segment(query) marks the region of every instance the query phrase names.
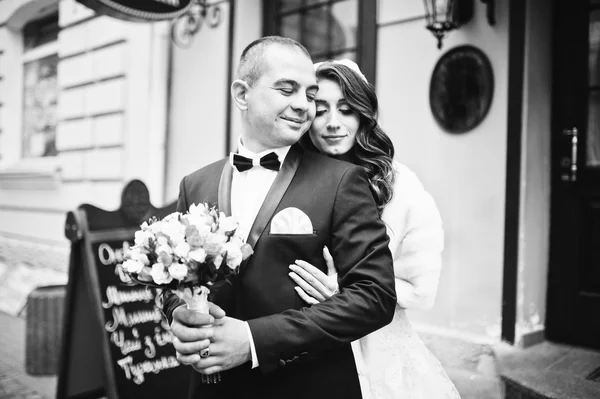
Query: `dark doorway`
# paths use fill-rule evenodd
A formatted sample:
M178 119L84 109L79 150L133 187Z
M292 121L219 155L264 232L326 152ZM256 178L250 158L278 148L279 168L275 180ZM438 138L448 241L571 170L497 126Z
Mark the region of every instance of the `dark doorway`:
M600 349L600 0L559 1L555 3L554 56L552 154L552 182L550 256L546 336L552 340L585 347Z

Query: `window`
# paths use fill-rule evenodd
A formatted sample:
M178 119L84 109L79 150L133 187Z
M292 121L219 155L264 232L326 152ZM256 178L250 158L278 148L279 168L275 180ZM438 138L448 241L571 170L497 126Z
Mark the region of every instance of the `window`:
M331 59L348 58L358 62L368 80L374 83L376 30L376 2L371 0L266 0L265 5L265 22L264 31L265 35L273 34L289 37L298 41L307 48L315 62Z
M24 41L23 46L25 51L56 41L58 37L59 28L58 21L58 14L53 14L53 15L27 23L23 28L23 33Z
M56 145L57 105L58 90L57 81L57 72L58 58L57 53L58 14L31 22L24 26L22 33L24 46L23 63L23 158L53 156L57 154Z

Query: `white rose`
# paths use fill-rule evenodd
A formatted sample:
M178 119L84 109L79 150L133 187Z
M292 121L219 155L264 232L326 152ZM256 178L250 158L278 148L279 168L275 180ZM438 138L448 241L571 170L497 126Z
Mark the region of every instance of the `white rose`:
M130 258L134 260L136 260L140 262L144 265L149 265L150 262L147 255L143 253L137 248L133 248L129 253Z
M161 245L157 246L156 251L157 254L161 254L159 253L164 252L168 255L171 255L173 252L173 250L170 245L166 244L168 245Z
M226 263L229 268L233 270L241 264L242 260L242 252L236 242L229 242L224 244L224 248L227 254L227 258Z
M197 249L189 252L188 257L189 255L189 258L200 263L201 263L205 262L207 254L205 250L203 248L199 248Z
M159 235L156 240L156 247L161 247L161 246L165 247L169 247L169 242L167 237L163 235Z
M151 240L155 238L153 234L149 231L147 230L143 230L141 231L136 231L134 241L135 245L147 247L149 246Z
M242 238L236 235L232 236L231 236L228 242L241 248L243 246L244 242Z
M202 225L196 226L198 233L201 238L206 238L211 232L211 228L210 226L205 224L200 224Z
M174 212L164 217L162 220L166 222L169 222L173 220L178 221L181 214L180 212Z
M144 265L143 263L137 260L133 259L129 259L124 262L123 262L122 266L125 271L129 273L136 274L140 272L143 269Z
M208 255L214 256L220 254L223 250L223 245L227 242L228 238L227 236L220 234L210 234L206 239L204 244L204 248Z
M144 245L144 232L142 231L136 231L135 233L134 240L134 244L137 245Z
M213 223L213 219L209 216L205 215L188 215L188 220L190 224L196 226L199 230L204 227L208 227L210 231L210 229Z
M173 263L168 269L170 275L175 279L180 281L184 279L187 275L188 269L186 265L185 264L177 263Z
M237 229L238 227L238 223L235 217L231 216L229 217L225 217L225 214L221 212L219 222L219 227L218 232L231 232Z
M207 213L207 209L205 205L202 203L198 203L200 204L192 204L189 209L189 214L194 215L204 215Z
M177 246L174 250L175 255L181 258L185 258L189 256L188 255L190 251L190 247L188 243L187 242L183 242L178 245Z
M189 224L189 225L193 226L197 226L201 223L202 217L202 216L193 215L189 214L191 215L186 215L185 217Z
M152 269L150 273L153 279L156 284L167 284L171 282L173 278L165 268L162 263L155 263L152 267Z
M157 221L153 223L149 226L149 228L150 232L155 235L163 230L165 223L162 221Z
M169 237L173 245L176 246L183 242L185 238L185 226L177 220L173 219L164 225L162 232Z

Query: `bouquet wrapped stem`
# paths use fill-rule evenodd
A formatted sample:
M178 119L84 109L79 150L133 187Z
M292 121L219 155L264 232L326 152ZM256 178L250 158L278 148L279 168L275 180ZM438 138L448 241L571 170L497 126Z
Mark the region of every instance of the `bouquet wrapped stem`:
M211 290L204 286L197 286L190 288L179 288L173 291L180 298L185 302L188 309L204 314L209 314L208 296ZM219 372L214 374L208 375L201 374L201 382L209 384L217 383L221 382L221 376ZM213 325L207 325L203 328L209 328Z

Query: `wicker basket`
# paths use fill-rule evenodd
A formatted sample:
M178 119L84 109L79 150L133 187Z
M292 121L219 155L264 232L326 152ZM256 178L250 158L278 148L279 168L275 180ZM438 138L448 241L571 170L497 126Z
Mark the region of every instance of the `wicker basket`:
M38 287L28 295L26 311L26 346L25 350L26 366L26 372L31 375L53 375L57 373L60 353L64 302L66 287L62 285Z

